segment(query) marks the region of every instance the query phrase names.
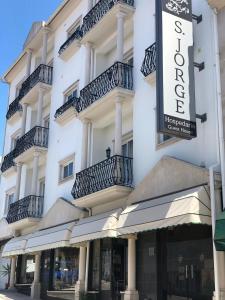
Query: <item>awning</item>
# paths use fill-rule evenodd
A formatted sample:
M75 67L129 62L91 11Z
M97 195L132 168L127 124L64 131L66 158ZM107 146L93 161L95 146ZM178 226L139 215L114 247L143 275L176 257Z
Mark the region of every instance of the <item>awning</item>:
M225 251L225 212L221 212L219 216L216 221L215 232L214 240L216 249L218 251Z
M13 238L5 244L2 255L3 257L7 257L15 255L20 255L25 253L25 249L27 242L27 241L30 236L31 235L23 235L25 236L21 236Z
M185 224L204 224L211 225L211 213L209 196L205 187L199 187L168 195L156 198L136 204L130 206L121 213L118 223L117 230L120 235L135 233L152 230L174 226Z
M29 253L51 249L70 246L69 243L73 226L74 226L75 222L72 222L68 223L49 228L35 232L28 240L26 246L25 253Z
M111 237L116 237L117 233L116 229L119 216L120 212L121 214L122 209L118 209L120 210L116 210L102 214L97 215L79 220L77 224L74 227L71 236L70 244L75 244L83 242L102 238Z

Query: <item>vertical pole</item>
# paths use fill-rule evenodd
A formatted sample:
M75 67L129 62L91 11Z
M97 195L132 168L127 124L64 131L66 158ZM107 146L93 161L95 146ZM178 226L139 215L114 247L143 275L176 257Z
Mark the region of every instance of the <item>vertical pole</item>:
M87 42L85 46L86 48L85 66L85 80L84 84L85 86L89 84L91 76L91 54L92 52L91 43Z
M42 54L41 63L46 65L47 61L47 52L48 36L49 30L48 28L44 28L43 33L42 49Z
M26 124L27 112L27 108L28 106L25 102L23 105L22 119L21 130L21 135L22 137L25 133L26 129Z
M33 167L33 171L31 187L31 195L37 196L35 195L37 195L38 179L38 172L39 158L39 154L38 152L34 152Z
M116 57L117 61L122 62L123 62L124 46L124 24L125 14L121 12L120 11L117 15L117 52Z
M85 275L86 263L86 247L82 246L80 247L79 262L79 278L78 280L83 283L84 283L85 279Z
M15 202L19 200L20 196L20 191L21 179L22 167L22 163L17 163L17 174L16 183L15 198Z
M26 78L28 78L31 73L31 63L32 55L32 51L33 50L29 49L25 52L27 52L27 57L26 72Z
M34 300L40 299L40 289L41 291L40 282L40 277L41 259L41 252L35 254L35 267L34 276L34 280L31 287L31 299L36 299Z
M121 155L122 151L122 99L119 97L116 98L115 117L115 154L117 155Z
M82 146L82 152L81 165L81 169L83 170L87 168L88 151L88 121L86 118L83 122L83 129Z
M42 126L42 116L43 102L45 90L44 88L40 87L38 92L38 96L37 111L37 118L36 125L38 126Z
M10 289L14 289L15 281L16 264L16 256L13 256L11 259L11 263L10 278L10 282L9 287Z

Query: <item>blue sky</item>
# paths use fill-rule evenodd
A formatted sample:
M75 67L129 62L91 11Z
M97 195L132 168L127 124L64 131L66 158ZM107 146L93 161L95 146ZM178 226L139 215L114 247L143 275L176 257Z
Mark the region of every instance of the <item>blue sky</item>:
M0 6L0 39L1 43L0 50L0 77L7 69L16 59L21 52L23 44L33 22L36 21L47 20L48 18L62 1L63 0L9 0L5 1L1 1ZM8 85L0 83L0 155L2 154L3 142L4 137L5 117L7 109L8 93Z

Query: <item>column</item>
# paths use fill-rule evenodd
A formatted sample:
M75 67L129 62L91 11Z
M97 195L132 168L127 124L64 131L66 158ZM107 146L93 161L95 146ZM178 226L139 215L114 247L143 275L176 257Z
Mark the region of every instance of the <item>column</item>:
M46 65L47 61L47 52L48 36L49 30L48 28L44 28L43 33L42 49L42 52L41 63Z
M116 99L115 110L115 154L117 155L121 155L122 151L122 99L119 95Z
M42 118L43 102L45 90L44 87L39 87L38 96L37 111L37 116L36 125L38 126L42 126Z
M36 196L37 194L38 182L38 175L39 159L39 154L40 156L39 152L35 151L34 153L33 166L33 171L31 187L31 195L32 195Z
M40 252L35 254L35 267L34 276L34 280L31 287L31 298L34 299L40 299L40 276L41 258L41 254Z
M86 246L80 246L79 259L79 273L78 280L75 286L75 300L81 299L80 298L81 291L82 292L84 292L85 288L85 279L86 261Z
M89 125L88 125L89 123L87 119L84 119L83 122L83 128L82 145L82 150L81 165L81 169L83 170L87 168L88 154L88 131Z
M29 49L25 52L27 53L27 57L26 70L26 78L28 78L31 72L31 63L32 55L32 51L33 50Z
M15 197L15 201L18 201L20 197L20 191L21 179L22 167L22 163L17 163L17 173L16 184Z
M128 239L128 285L124 295L124 300L138 300L139 298L138 292L136 289L136 236L130 236Z
M21 105L23 106L22 118L21 131L21 135L22 137L25 133L26 129L26 123L27 113L27 109L28 105L26 104Z
M91 54L92 50L91 43L90 44L89 42L85 44L86 49L85 64L85 80L84 84L85 86L89 84L90 83L91 73Z
M16 266L16 256L13 256L11 259L11 263L10 278L9 289L14 289L15 280Z
M122 62L123 62L124 46L124 24L125 14L121 12L118 12L117 17L117 49L116 60Z

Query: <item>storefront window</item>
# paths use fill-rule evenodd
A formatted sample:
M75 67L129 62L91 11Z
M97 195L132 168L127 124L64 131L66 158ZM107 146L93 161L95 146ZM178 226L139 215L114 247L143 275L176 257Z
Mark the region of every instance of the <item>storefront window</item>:
M74 248L61 248L55 250L54 267L54 269L53 286L55 290L69 289L74 288L75 284L78 279L79 256L79 252L78 249Z
M20 269L18 281L19 284L32 284L32 283L34 279L35 263L35 257L32 255L22 255L18 261L18 268Z

